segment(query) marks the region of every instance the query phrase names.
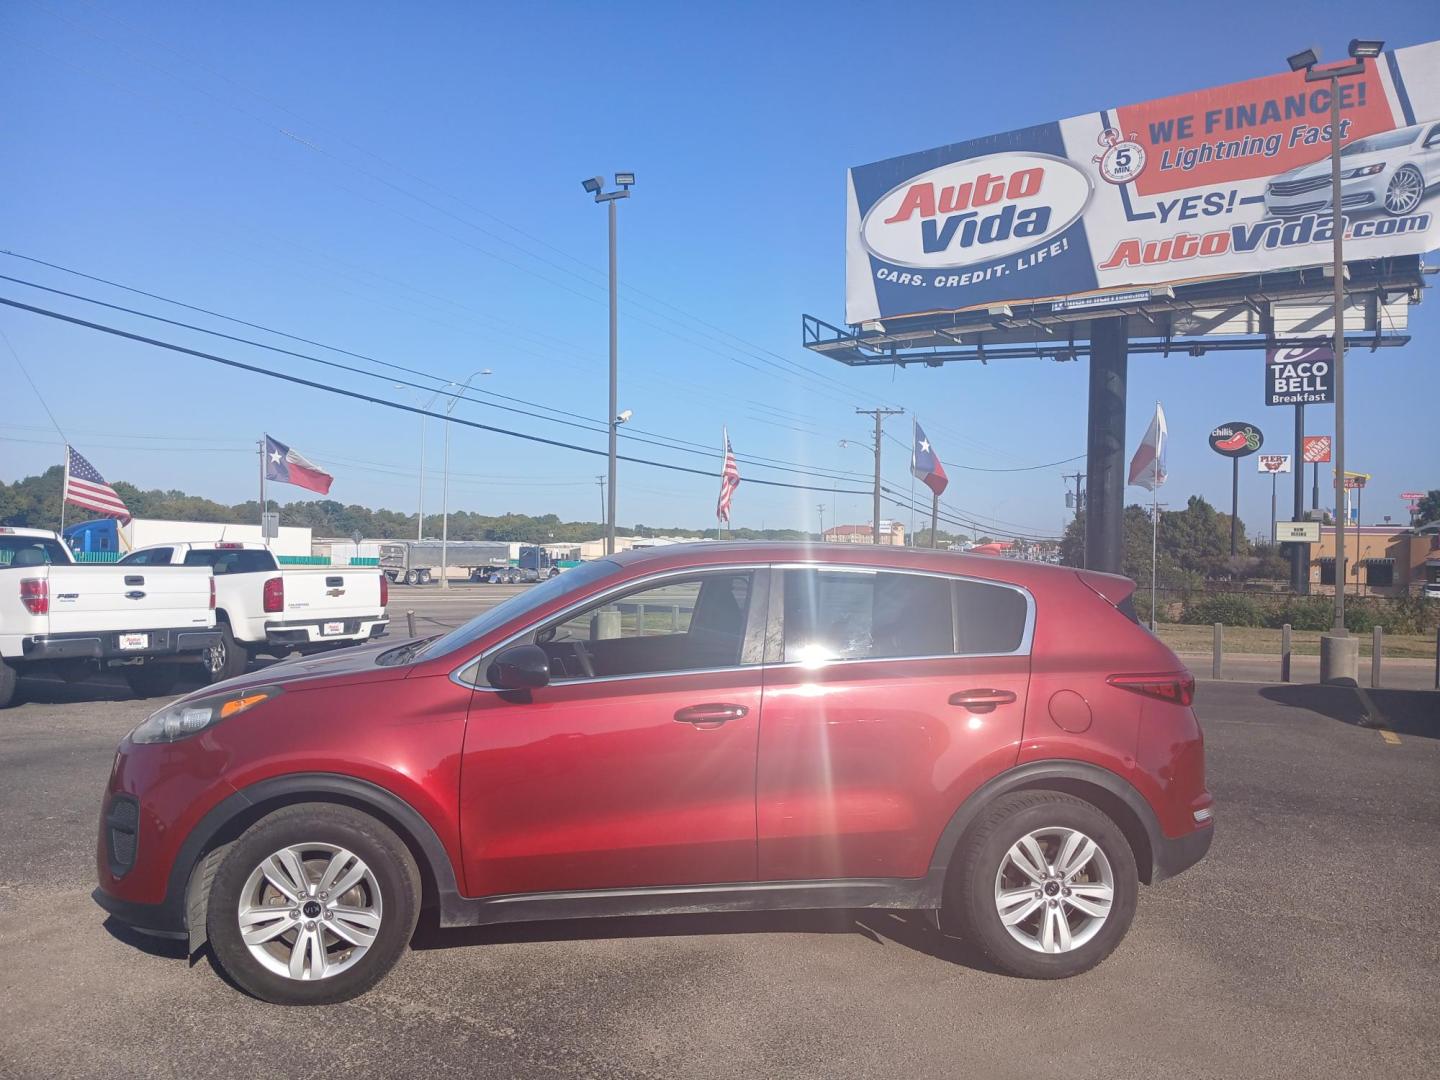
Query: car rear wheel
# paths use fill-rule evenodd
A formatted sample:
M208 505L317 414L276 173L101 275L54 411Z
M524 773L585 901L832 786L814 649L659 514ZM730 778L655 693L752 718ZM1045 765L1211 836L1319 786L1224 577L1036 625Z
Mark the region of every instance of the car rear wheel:
M1384 201L1385 210L1394 217L1411 213L1419 204L1423 198L1425 189L1424 179L1418 169L1411 165L1406 165L1398 169L1387 186Z
M396 964L408 945L419 915L420 875L408 848L392 831L359 810L327 804L303 804L282 809L256 823L240 837L222 861L211 890L207 912L207 933L219 965L240 987L261 999L279 1004L324 1004L348 1000L370 989Z
M1098 808L1068 794L1041 791L1012 794L999 801L962 847L947 901L964 934L1001 970L1020 977L1052 979L1078 975L1102 961L1121 942L1133 918L1138 892L1138 876L1133 852L1120 828Z
M233 632L227 621L218 621L216 629L220 632L220 640L204 652L202 661L207 682L216 683L245 673L250 659L248 652L233 636Z
M11 704L14 698L18 684L18 674L15 669L0 659L0 708L6 708Z

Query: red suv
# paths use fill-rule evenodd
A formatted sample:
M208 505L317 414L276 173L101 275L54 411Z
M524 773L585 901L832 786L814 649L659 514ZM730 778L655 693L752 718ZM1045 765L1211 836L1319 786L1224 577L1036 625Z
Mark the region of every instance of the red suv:
M880 547L706 543L636 552L583 565L516 595L441 638L369 645L275 666L201 690L156 712L121 741L101 813L96 901L115 917L145 931L205 944L238 985L271 1002L343 1001L372 987L405 951L421 909L433 909L441 927L578 917L791 908L923 909L937 913L1009 973L1046 979L1088 970L1118 945L1134 914L1139 886L1175 874L1200 860L1212 842L1211 811L1191 677L1168 649L1136 622L1127 578L1001 559Z

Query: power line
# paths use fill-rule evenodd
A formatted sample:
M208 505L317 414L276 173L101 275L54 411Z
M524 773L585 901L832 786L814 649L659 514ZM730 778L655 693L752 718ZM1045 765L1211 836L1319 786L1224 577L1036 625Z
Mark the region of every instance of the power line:
M443 391L453 384L441 376L237 317L2 248L0 253L193 311L437 383L436 387L400 380L402 385L425 392ZM374 378L381 377L377 373L186 322L7 275L0 275L0 279L166 324ZM579 421L573 422L514 408L504 410L562 425L600 433L606 431L600 422L576 413L509 395L471 386L470 393L458 390L454 396L486 407L503 408L471 394L479 394L540 409ZM859 479L859 474L823 466L795 468L795 464L759 455L736 455L741 462L778 471L846 480ZM704 456L714 454L711 447L644 429L620 433L628 440ZM774 426L787 427L777 421L761 421Z
M597 456L606 456L606 451L464 419L345 388L330 386L311 380L127 331L0 296L0 304L111 335L317 390L377 405L526 441ZM620 454L618 460L709 478L718 478L720 473ZM808 484L800 484L755 478L745 481L757 485L807 491L832 491L836 489ZM844 489L842 494L868 494L860 489Z
M991 468L972 466L951 462L948 467L969 471L988 473L1013 473L1035 471L1062 466L1084 458L1086 454L1082 453L1071 457L1054 462L1030 466L1007 468ZM913 449L887 431L885 436L902 448L909 450Z
M4 330L0 328L0 339L4 340L5 344L13 359L52 423L64 442L68 446L68 440L65 435L44 397L41 393Z

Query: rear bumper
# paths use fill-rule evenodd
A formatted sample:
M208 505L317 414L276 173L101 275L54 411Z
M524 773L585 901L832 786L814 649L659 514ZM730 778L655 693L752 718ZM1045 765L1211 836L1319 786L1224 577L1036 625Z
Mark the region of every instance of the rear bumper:
M202 652L220 641L220 632L213 628L165 628L152 630L62 634L29 637L22 639L22 658L27 661L83 659L128 659ZM148 646L140 649L120 648L120 640L125 633L143 633L149 636Z
M1214 824L1208 824L1178 838L1159 837L1158 842L1153 842L1153 883L1178 875L1198 863L1207 853L1213 841Z
M388 626L389 618L383 616L376 618L353 618L337 620L310 620L266 623L265 638L267 645L292 649L312 645L345 644L355 644L375 639L383 635ZM324 634L325 625L340 621L344 626L342 633Z

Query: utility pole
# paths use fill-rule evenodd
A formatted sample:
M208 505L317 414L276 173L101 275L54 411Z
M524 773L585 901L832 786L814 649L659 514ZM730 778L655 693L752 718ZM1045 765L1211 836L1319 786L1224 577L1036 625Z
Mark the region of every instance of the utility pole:
M825 504L821 503L816 505L819 517L819 530L821 542L823 541L825 532L824 525Z
M1074 480L1075 488L1073 499L1073 507L1077 521L1083 506L1084 498L1082 488L1082 482L1085 477L1084 473L1078 471L1074 474L1062 474L1062 479L1068 481ZM1083 529L1081 533L1082 545L1082 567L1086 564L1085 551L1086 553L1085 533Z
M880 546L881 478L881 471L883 428L883 419L888 415L902 415L904 410L879 407L871 410L856 408L856 413L860 415L871 415L874 419L874 476L872 532L873 544Z

